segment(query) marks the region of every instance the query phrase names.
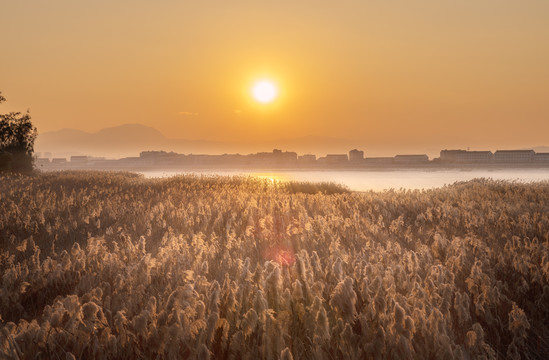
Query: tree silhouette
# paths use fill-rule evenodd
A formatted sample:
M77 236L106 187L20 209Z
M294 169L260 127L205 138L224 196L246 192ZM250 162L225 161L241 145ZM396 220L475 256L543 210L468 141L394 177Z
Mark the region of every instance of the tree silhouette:
M32 170L33 164L34 142L37 136L37 131L31 121L30 113L23 114L19 112L12 112L5 114L0 114L0 171L5 170L12 170L22 172L27 172ZM5 97L0 92L0 104L6 101Z

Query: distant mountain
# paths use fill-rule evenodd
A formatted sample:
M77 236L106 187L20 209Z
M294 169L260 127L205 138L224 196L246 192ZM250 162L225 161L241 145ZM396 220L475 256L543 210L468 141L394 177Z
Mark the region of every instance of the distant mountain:
M155 128L139 124L126 124L107 128L94 133L90 133L73 129L63 129L38 135L35 148L37 152L51 152L54 156L87 155L115 158L131 156L137 156L141 151L154 150L172 151L187 154L192 153L196 154L203 153L215 154L232 153L253 153L261 151L272 151L275 147L285 151L295 151L300 154L311 153L321 156L327 153L346 153L354 147L363 148L361 144L345 139L317 136L312 136L272 141L251 141L246 143L222 142L168 138Z
M86 155L114 157L138 156L141 151L152 150L161 150L181 152L199 152L217 148L221 145L216 142L166 138L159 130L140 124L126 124L103 129L95 133L89 133L73 129L67 129L39 134L35 147L37 152L50 152L57 156Z
M159 131L153 128L139 124L125 124L119 126L107 128L101 130L94 134L96 137L108 142L117 142L121 144L136 143L160 143L168 139Z
M438 157L440 151L435 148L400 148L394 145L390 147L375 147L371 144L361 141L325 136L308 136L267 141L225 142L169 138L155 128L139 124L126 124L102 129L94 133L69 128L39 134L35 148L38 153L51 152L54 156L63 157L74 155L80 155L101 156L109 158L116 158L132 156L138 156L141 151L157 150L170 151L186 154L212 154L235 153L246 154L280 149L284 151L293 151L299 154L314 154L318 157L333 153L343 154L354 148L366 151L364 156L393 156L398 153L427 153L431 158ZM537 152L549 152L549 146L537 146L529 149L533 149Z

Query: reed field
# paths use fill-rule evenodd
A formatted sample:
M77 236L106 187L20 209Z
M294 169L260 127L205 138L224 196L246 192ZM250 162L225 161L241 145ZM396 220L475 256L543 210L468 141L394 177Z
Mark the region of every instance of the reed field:
M183 176L152 180L130 173L64 172L26 176L4 175L0 179L0 358L14 359L450 359L549 359L549 182L528 184L480 179L426 191L352 192L339 185L272 181L247 177L212 177Z

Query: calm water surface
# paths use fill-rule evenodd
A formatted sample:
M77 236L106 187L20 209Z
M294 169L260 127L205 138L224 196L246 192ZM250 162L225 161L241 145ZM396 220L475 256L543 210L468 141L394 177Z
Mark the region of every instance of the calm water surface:
M426 170L408 169L406 170L365 170L323 171L319 170L313 171L281 171L265 172L241 171L237 170L225 171L204 170L200 171L146 171L141 173L147 178L160 177L168 177L183 174L190 174L211 176L215 175L230 176L241 175L272 179L274 181L290 181L333 182L345 185L352 190L359 191L394 189L427 189L440 187L459 181L465 181L477 178L490 178L496 180L505 180L525 182L544 181L549 181L549 169L497 169L489 170L479 169Z

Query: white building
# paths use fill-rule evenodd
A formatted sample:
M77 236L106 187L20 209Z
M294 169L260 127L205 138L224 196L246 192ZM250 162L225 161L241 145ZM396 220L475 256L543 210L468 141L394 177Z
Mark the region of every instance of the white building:
M501 163L523 163L530 162L534 161L534 157L535 153L534 150L496 150L494 157L496 162Z
M534 156L534 161L536 162L540 162L549 163L549 153L536 153Z
M354 162L362 162L364 159L364 151L355 149L354 149L349 152L349 161Z
M430 160L426 154L414 154L412 155L396 155L394 158L394 162L397 163L403 164L404 163L410 164L417 163L426 163Z
M467 151L465 152L456 154L455 161L459 163L486 163L493 162L494 158L494 154L490 151Z
M394 158L392 157L366 157L363 161L367 164L390 164L394 163Z

